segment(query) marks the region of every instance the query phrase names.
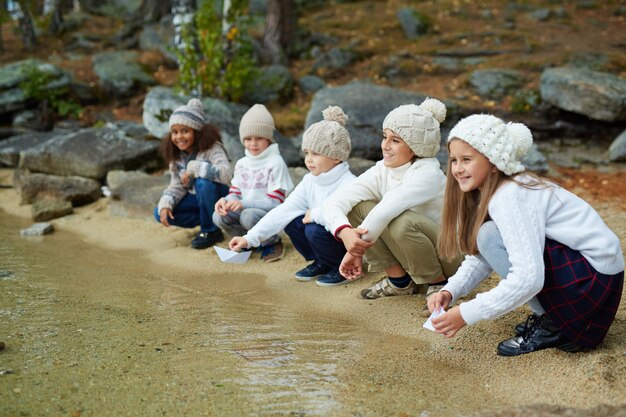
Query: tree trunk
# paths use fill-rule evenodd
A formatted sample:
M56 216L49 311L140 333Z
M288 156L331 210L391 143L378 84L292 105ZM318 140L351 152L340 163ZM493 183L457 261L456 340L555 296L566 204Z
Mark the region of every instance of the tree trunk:
M186 26L193 25L193 15L196 9L195 0L172 0L172 7L171 11L174 16L173 21L175 32L174 42L177 48L183 52L185 51L186 47L182 34Z
M0 52L4 52L4 46L2 34L2 24L9 20L9 14L7 8L6 0L0 0Z
M151 23L160 21L160 19L172 13L172 9L174 1L170 0L142 0L141 6L138 11L140 19L141 17L144 23Z
M62 27L63 19L63 13L62 0L46 0L44 7L44 13L51 15L50 23L48 29L51 34L56 34L60 32Z
M24 48L31 51L38 43L34 29L33 20L24 0L14 3L15 8L11 12L13 19L17 20L22 37Z
M285 64L287 60L285 51L287 50L290 42L295 35L297 26L297 18L295 6L293 0L268 0L267 11L266 28L264 38L264 45L268 51L272 63L277 64Z

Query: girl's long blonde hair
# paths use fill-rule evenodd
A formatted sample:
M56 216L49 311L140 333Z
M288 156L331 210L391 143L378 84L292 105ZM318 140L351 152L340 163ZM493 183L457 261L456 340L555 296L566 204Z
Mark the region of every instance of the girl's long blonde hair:
M467 254L474 255L478 254L477 241L478 233L481 227L488 219L488 208L490 200L502 184L511 181L525 187L533 189L537 187L548 188L556 184L546 180L536 175L524 172L524 174L531 176L533 181L521 183L515 179L516 174L509 176L505 174L490 162L490 169L480 190L476 189L469 192L462 191L459 186L451 171L451 160L449 159L447 165L446 180L440 233L438 241L438 248L440 255L448 259L455 259L461 254ZM453 138L450 140L459 140L459 138Z

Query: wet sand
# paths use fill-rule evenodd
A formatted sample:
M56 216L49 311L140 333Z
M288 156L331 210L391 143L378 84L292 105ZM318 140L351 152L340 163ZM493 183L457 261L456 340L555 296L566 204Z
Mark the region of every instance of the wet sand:
M573 355L551 349L515 358L502 358L495 354L496 343L511 336L513 327L530 312L523 308L496 320L465 328L456 338L448 340L422 328L423 295L367 301L358 298L359 291L381 277L375 274L345 286L326 288L293 280L293 273L305 263L290 245L285 259L266 265L255 256L245 265L222 264L212 250L196 251L188 248L193 231L162 227L154 221L111 217L105 198L95 203L75 210L76 214L52 221L57 231L40 239L11 239L11 252L19 254L15 266L0 264L2 271L14 269L12 277L1 279L0 338L8 347L0 353L0 369L14 372L0 377L0 415L209 415L448 416L469 415L494 409L545 404L588 409L603 404L626 410L626 306L623 302L605 342L593 352ZM15 190L0 188L0 207L13 224L4 227L15 231L30 224L30 206L19 206ZM626 213L607 202L596 207L626 245ZM496 284L494 277L483 284L482 290Z

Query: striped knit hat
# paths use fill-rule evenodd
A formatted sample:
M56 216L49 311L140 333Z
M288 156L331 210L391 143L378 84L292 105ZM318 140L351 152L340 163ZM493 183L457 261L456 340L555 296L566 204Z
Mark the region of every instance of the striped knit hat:
M195 130L201 130L205 123L203 107L202 102L194 97L193 99L189 100L187 104L176 108L170 117L169 122L170 129L174 125L182 125L187 126Z

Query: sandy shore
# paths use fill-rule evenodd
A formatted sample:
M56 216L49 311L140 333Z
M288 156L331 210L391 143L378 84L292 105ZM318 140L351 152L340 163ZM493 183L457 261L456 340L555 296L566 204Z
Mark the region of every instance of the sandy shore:
M255 256L245 265L222 264L213 250L195 251L188 246L194 231L172 228L167 229L150 220L113 217L108 213L107 200L103 198L96 203L75 209L75 214L52 221L58 233L66 231L79 235L89 245L120 251L135 251L148 265L197 274L201 273L207 277L243 274L261 275L264 295L274 303L305 313L339 317L373 334L378 341L377 348L360 353L361 370L343 370L343 376L350 382L345 390L365 390L363 378L364 364L375 370L377 361L384 361L385 369L380 371L390 384L412 376L406 369L421 369L414 377L423 378L425 385L448 378L451 395L471 397L474 390L487 390L498 400L496 405L484 404L483 409L506 406L513 407L543 404L587 409L601 405L617 406L623 413L626 407L626 303L622 302L616 319L604 343L597 350L583 354L569 354L555 350L548 350L514 358L500 358L494 353L497 343L510 336L514 325L523 320L529 311L523 308L492 322L483 322L463 330L456 338L449 340L420 328L424 320L418 315L425 300L422 295L368 301L358 298L359 291L379 279L382 275L372 275L351 284L332 288L322 288L310 283L296 282L292 274L304 265L304 261L289 244L284 260L266 265ZM626 249L626 215L617 200L594 205L608 224L621 237L622 247ZM415 358L412 351L394 361L387 357L394 339L415 340L416 345L427 346L429 362L410 362ZM30 218L30 206L20 206L18 196L14 189L0 189L0 210L24 218ZM373 401L384 401L384 393L372 392ZM493 277L480 287L485 289L497 283ZM525 415L552 415L544 411L529 412ZM7 178L10 170L1 170L0 177Z

